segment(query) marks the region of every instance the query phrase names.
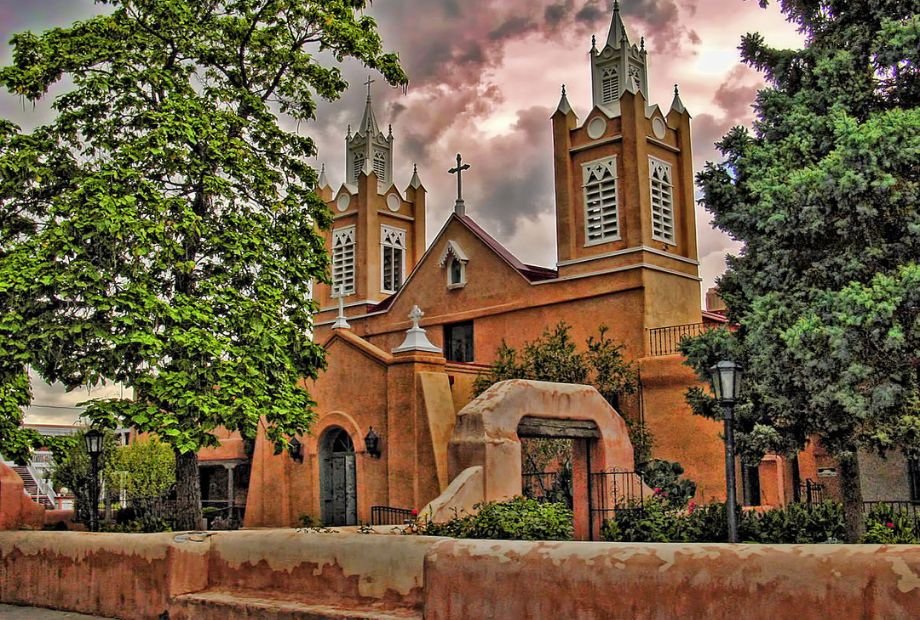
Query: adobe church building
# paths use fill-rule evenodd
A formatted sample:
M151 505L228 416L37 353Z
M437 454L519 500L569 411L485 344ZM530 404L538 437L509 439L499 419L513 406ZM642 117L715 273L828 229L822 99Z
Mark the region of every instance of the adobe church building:
M361 124L346 138L347 180L334 192L323 173L318 190L335 215L325 242L332 257L332 285L318 284L313 293L321 308L315 323L315 337L327 350L328 368L308 389L317 403L318 418L309 435L298 438L303 453L277 455L261 433L249 459L238 439L201 454L202 470L227 471L220 480L246 499L245 526L294 526L302 514L336 526L370 521L374 505L418 510L442 494L462 472L452 444L459 412L472 400L472 383L487 368L502 340L517 349L563 319L572 326L571 336L581 344L603 324L640 371L641 391L620 404L620 416L644 420L655 439L653 457L679 462L698 485L697 500L724 499L724 455L719 424L691 414L683 393L698 380L675 349L680 337L726 321L720 314L701 311L690 118L677 92L667 111L648 101L649 57L643 45L632 44L616 8L606 42L590 50L593 97L591 111L580 121L564 93L551 120L554 144L557 263L554 269L523 264L475 222L476 211L501 205L465 205L461 196L431 244L426 246L427 193L416 169L404 191L394 185L393 134L380 131L369 94ZM782 504L789 500L793 483L788 463L770 456L760 468L760 504ZM591 472L610 464L594 461ZM520 466L507 474L520 480ZM800 458L800 469L815 466ZM458 156L456 175L464 173Z

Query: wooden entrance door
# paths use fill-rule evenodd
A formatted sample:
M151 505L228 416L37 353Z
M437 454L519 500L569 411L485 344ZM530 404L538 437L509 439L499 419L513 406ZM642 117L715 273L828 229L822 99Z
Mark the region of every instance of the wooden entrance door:
M326 433L321 444L321 482L322 516L324 525L345 526L357 524L357 492L355 455L352 441L344 429L335 428Z

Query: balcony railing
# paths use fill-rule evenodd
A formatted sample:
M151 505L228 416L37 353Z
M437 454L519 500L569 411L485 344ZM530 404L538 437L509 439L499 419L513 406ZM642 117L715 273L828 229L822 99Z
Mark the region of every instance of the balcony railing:
M711 328L710 324L702 323L687 324L670 326L651 329L648 330L649 352L649 356L660 356L671 355L679 353L678 345L684 338L697 336Z

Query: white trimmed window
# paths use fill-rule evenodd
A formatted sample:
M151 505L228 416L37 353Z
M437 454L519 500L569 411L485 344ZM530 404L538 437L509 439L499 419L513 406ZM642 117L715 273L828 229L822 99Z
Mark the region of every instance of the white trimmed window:
M609 67L602 70L601 89L601 99L602 103L610 103L618 100L619 90L619 77L616 68Z
M355 226L350 226L333 230L332 267L333 295L343 294L347 295L355 293L356 274L355 265Z
M583 164L583 190L585 210L585 246L619 240L617 193L617 179L616 158L612 157Z
M658 159L650 158L650 178L652 221L652 239L675 245L675 237L673 199L672 170L670 165Z
M381 292L393 293L399 290L403 283L406 243L406 230L381 225L381 265L382 275Z
M355 153L354 157L353 168L353 182L357 183L364 166L365 159L363 153Z
M386 162L385 155L378 150L374 155L373 169L377 176L380 183L386 182Z

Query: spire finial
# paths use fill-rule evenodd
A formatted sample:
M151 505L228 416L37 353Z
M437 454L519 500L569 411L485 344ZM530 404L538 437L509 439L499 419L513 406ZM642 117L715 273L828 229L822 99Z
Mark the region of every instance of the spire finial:
M679 88L678 84L675 83L674 86L674 94L675 96L679 96Z
M457 215L461 216L465 216L465 204L462 195L462 172L471 168L470 164L462 164L462 156L458 153L456 157L457 164L456 168L449 169L449 174L457 174L458 184L458 194L454 210Z
M389 124L388 127L388 138L392 139L393 137L393 129L392 124Z
M645 39L643 35L640 39L640 51L645 51Z
M595 50L596 50L596 35L592 34L591 43L591 47L592 51Z
M566 95L566 85L564 84L562 84L561 89L562 96L565 97Z
M422 186L422 184L418 174L418 169L417 164L413 164L413 173L412 177L410 181L410 187L417 189Z
M618 13L620 9L619 2L618 0L614 0L613 10Z
M371 102L371 85L376 81L371 78L371 75L368 75L368 80L364 83L367 87L367 100Z

